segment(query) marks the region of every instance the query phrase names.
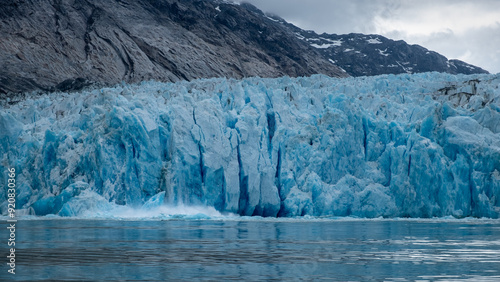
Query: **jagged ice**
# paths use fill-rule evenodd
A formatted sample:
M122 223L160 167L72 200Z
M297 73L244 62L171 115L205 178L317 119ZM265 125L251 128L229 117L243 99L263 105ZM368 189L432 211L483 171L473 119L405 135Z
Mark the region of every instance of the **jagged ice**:
M13 165L17 171L17 207L30 214L73 216L104 212L118 206L152 209L161 206L205 206L242 215L281 216L435 217L450 216L499 217L500 211L500 78L497 74L469 76L434 73L340 79L317 75L308 78L246 79L206 79L189 82L167 83L150 82L70 93L33 94L16 103L3 102L0 109L0 165L4 171ZM6 214L7 204L5 200L1 206L2 214ZM6 173L0 175L0 183L6 183ZM1 190L2 199L6 199L6 190Z

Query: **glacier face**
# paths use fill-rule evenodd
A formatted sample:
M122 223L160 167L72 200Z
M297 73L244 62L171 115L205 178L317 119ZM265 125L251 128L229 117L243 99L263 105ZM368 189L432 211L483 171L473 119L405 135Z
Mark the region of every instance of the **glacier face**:
M420 74L336 79L318 75L309 78L247 79L210 79L173 83L148 82L80 92L31 95L17 103L2 102L0 116L0 165L3 171L13 166L17 169L17 207L28 213L42 215L78 216L90 211L102 211L113 205L149 208L164 205L200 205L242 215L287 216L429 217L454 216L499 217L500 210L500 75L457 76L437 73ZM0 174L0 183L7 183L7 173ZM6 214L7 202L3 201L1 214ZM6 199L6 190L1 190L2 199Z

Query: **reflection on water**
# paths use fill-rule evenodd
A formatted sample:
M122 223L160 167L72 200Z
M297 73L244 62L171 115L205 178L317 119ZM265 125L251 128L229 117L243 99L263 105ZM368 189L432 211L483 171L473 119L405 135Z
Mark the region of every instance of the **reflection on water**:
M0 280L7 278L21 280L200 280L278 280L321 279L350 281L500 281L500 223L496 221L461 222L457 221L443 222L390 220L368 221L313 221L231 220L227 221L191 220L147 221L60 220L31 220L18 222L16 252L17 264L15 276L8 274L4 263L0 275ZM7 238L6 227L2 223L1 238ZM7 248L1 247L3 257L7 256Z

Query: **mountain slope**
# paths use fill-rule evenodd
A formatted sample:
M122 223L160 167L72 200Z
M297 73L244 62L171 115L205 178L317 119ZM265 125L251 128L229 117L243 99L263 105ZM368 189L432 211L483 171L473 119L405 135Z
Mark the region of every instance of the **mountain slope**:
M456 60L448 60L443 56L416 45L409 45L402 41L393 41L381 36L353 34L345 35L319 35L310 31L305 31L277 17L267 15L249 3L239 5L217 0L125 0L109 1L87 0L78 1L64 0L3 0L0 10L0 94L23 92L35 90L78 90L90 84L112 85L123 81L132 83L146 80L173 81L215 77L241 78L255 76L267 77L292 76L308 76L314 74L324 74L335 77L435 71L453 73L488 73L481 69Z
M319 73L335 76L347 76L341 70L319 55L316 50L304 42L295 38L292 33L278 24L242 6L214 1L141 0L105 1L90 0L80 1L37 0L27 1L7 0L0 8L0 32L2 39L0 46L0 93L29 91L39 89L46 90L80 88L92 80L107 85L122 82L136 82L153 79L164 81L188 80L205 77L229 77L240 78L250 76L276 77L285 75L301 76Z
M478 67L471 65L459 60L449 60L444 56L418 45L411 45L401 40L395 41L379 35L373 35L357 34L353 33L341 35L324 33L319 35L311 31L306 31L287 23L278 17L273 17L293 31L298 38L308 43L319 51L327 59L334 64L339 66L352 76L410 73L417 73L433 71L455 74L461 73L465 74L488 73L488 71Z

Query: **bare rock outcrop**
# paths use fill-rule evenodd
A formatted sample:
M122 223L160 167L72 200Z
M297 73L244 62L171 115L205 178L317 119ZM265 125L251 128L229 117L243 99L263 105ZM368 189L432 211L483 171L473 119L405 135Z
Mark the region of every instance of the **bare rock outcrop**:
M78 89L94 82L107 85L123 82L137 82L145 80L175 81L211 77L230 77L239 78L251 76L276 77L285 75L302 76L320 73L332 76L347 76L344 72L327 60L308 44L296 38L290 30L269 18L254 7L246 4L238 5L219 1L201 0L105 0L4 0L0 8L0 93L23 92L35 90L65 90Z

